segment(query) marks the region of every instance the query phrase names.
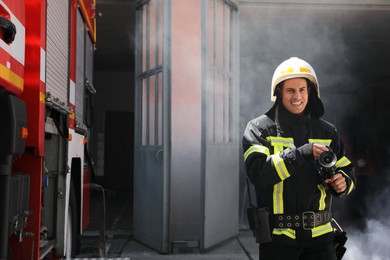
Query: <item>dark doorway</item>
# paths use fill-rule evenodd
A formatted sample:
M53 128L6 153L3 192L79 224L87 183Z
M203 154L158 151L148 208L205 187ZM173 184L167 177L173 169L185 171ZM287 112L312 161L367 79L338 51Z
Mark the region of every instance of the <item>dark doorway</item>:
M134 141L134 112L117 112L109 111L106 112L105 125L105 165L104 169L105 177L105 187L115 190L126 190L133 191L133 163Z

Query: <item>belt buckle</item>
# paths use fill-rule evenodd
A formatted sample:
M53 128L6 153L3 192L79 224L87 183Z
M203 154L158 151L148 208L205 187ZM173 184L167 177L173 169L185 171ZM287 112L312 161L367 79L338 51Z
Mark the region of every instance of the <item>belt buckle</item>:
M315 214L315 212L313 211L306 211L302 213L302 226L304 230L311 230L311 229L316 227ZM312 223L309 228L309 221L312 220ZM311 218L308 217L311 216Z

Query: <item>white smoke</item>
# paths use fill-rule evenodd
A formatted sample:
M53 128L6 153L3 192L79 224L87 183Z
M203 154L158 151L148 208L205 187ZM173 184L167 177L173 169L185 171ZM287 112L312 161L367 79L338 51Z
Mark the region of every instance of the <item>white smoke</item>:
M348 232L348 236L349 238L346 245L347 249L343 259L348 260L386 260L390 259L390 229L387 223L383 223L377 220L368 220L366 224L367 225L366 230L362 231L354 230L352 232Z
M372 196L368 196L365 200L367 205L365 215L366 218L364 228L361 230L356 229L346 230L349 238L346 244L347 250L343 259L348 260L390 260L390 224L389 220L390 208L390 199L389 201L390 191L388 188L388 170L379 172L380 178L372 188ZM362 197L362 203L364 200Z

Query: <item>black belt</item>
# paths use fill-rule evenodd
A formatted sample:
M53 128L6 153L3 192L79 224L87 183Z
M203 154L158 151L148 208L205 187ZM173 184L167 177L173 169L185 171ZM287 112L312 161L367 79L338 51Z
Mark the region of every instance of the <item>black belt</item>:
M274 227L277 228L283 228L302 229L309 230L316 227L327 223L332 220L332 213L328 211L312 212L314 211L307 211L300 214L277 214L273 215Z

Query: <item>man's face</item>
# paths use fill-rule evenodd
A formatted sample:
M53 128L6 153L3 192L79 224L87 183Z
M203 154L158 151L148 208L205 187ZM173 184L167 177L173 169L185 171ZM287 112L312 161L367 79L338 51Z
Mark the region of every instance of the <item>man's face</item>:
M309 91L306 80L303 78L294 78L292 79L288 79L284 81L283 87L280 93L281 93L282 103L287 110L292 113L297 115L301 115L303 114L307 104L308 103Z

